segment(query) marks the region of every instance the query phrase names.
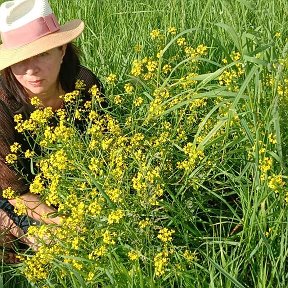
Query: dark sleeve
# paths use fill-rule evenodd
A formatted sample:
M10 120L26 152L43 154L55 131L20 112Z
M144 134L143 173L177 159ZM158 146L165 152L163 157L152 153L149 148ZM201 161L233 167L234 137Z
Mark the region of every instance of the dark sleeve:
M2 191L10 186L16 193L21 194L27 192L28 188L24 181L18 173L11 166L7 164L5 158L10 153L10 147L15 141L15 133L13 116L10 113L8 108L4 102L0 100L0 194L2 198Z
M86 89L85 89L88 93L88 91L92 86L97 85L97 86L99 89L101 94L104 95L105 95L104 87L100 80L99 79L92 71L87 68L83 66L80 66L80 68L79 73L77 78L80 80L84 81L85 85L86 83Z

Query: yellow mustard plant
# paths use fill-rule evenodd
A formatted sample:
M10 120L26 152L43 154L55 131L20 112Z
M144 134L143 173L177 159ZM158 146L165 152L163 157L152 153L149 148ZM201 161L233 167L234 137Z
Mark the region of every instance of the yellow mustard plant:
M151 31L150 34L150 35L152 39L156 39L161 37L161 33L159 29L155 29Z
M132 94L132 93L134 89L133 85L131 83L127 83L124 85L124 89L127 94Z
M11 154L7 154L5 157L6 162L9 164L14 164L17 160L17 155L13 153L9 153Z
M7 199L14 199L16 197L16 193L11 187L7 187L9 188L3 189L2 194L2 196Z
M158 277L163 276L165 272L167 266L169 262L169 258L168 257L169 253L168 252L164 250L164 251L159 252L155 255L154 260L155 275Z
M78 90L85 90L86 86L86 84L83 80L77 79L75 83L75 89Z
M40 99L37 97L35 96L31 98L30 101L30 102L33 106L38 107L42 104Z
M176 35L177 31L176 27L172 27L172 26L168 28L168 33L172 35Z
M14 205L14 210L17 215L23 215L27 214L27 208L23 200L19 197L17 197L16 200L15 207Z
M16 153L20 150L21 146L18 142L14 142L10 147L10 151L13 153Z
M123 97L122 99L121 95L115 95L114 99L114 103L118 105L120 105L123 101Z
M181 37L177 39L177 45L180 46L185 46L187 43L185 38L183 37Z
M115 223L119 223L122 218L123 218L125 214L123 210L119 209L116 210L111 212L108 216L108 223L111 224Z
M27 149L24 153L25 158L32 158L35 154L35 152L29 149Z
M117 79L117 75L113 73L110 73L106 78L106 82L111 85L114 85L116 83Z
M114 239L116 235L116 233L115 232L111 232L108 230L104 231L104 232L102 236L103 236L103 242L106 244L110 245L114 245L116 243Z
M159 233L157 237L158 238L163 242L168 242L172 241L172 236L175 232L176 231L172 229L170 230L167 228L165 227L161 229L160 228Z
M141 229L145 229L143 228L147 227L151 225L151 221L150 223L149 218L147 218L143 220L140 220L138 224Z
M276 175L273 175L268 177L268 187L277 193L279 193L283 188L285 184L284 179L283 181L283 176L280 174Z
M128 257L131 261L135 261L139 259L140 257L140 252L136 250L133 250L128 252Z

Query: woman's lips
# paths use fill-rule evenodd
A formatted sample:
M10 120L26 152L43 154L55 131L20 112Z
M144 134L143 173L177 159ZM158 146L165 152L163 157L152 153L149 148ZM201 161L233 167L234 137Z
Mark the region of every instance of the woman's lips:
M35 81L28 81L29 84L34 87L40 87L42 82L42 80L37 80Z

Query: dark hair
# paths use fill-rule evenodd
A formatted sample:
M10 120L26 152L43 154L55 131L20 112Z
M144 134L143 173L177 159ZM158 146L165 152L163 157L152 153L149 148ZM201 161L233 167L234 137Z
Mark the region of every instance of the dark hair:
M68 43L67 46L65 54L63 58L63 62L61 66L59 76L59 80L64 91L67 92L72 92L75 88L75 83L77 79L76 79L79 73L80 65L80 52L77 46L76 46L72 43Z
M79 49L72 43L68 43L65 54L63 58L63 61L60 68L59 76L59 80L62 87L65 92L70 92L74 90L75 86L76 79L79 72L80 66ZM1 71L2 85L4 89L9 97L14 97L19 103L27 104L27 98L25 90L22 86L17 80L13 74L10 67L9 67Z

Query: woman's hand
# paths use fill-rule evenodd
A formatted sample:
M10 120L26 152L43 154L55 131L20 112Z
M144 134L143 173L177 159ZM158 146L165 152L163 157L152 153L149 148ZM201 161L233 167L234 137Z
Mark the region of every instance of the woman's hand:
M18 239L22 242L26 244L35 250L36 248L36 242L34 238L30 237L27 236L22 229L15 224L4 210L0 209L0 245L1 247L12 248L13 246L13 242Z

